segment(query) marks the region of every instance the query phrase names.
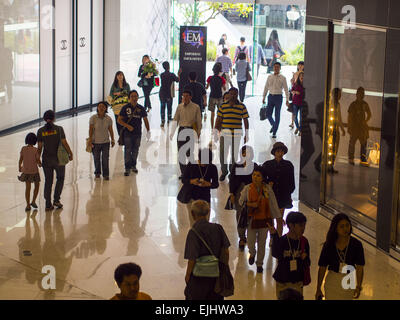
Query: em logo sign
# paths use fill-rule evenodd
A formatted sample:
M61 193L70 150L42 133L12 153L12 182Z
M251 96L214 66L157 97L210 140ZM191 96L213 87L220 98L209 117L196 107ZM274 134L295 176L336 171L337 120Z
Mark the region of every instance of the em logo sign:
M204 34L202 30L191 30L187 29L183 32L182 37L185 43L189 44L198 48L204 45Z

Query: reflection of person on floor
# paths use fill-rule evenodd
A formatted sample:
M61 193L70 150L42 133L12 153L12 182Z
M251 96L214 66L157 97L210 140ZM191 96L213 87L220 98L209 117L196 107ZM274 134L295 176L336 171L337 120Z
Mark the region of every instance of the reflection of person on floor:
M307 164L313 154L315 150L312 133L311 129L310 124L311 119L308 118L308 105L306 101L304 101L301 108L301 137L302 135L301 144L301 149L302 149L300 165L300 179L307 179L307 176L302 173L304 168Z
M360 165L365 166L369 166L366 155L367 151L367 141L369 137L369 133L368 122L371 118L371 112L368 103L364 101L365 93L365 88L359 87L357 91L357 99L350 104L348 112L348 131L350 135L350 139L348 151L349 163L354 165L354 161L355 143L359 140L361 145L360 154L360 158L361 160Z
M63 291L65 283L65 280L70 269L74 255L73 253L66 257L64 228L63 227L60 216L60 211L54 212L47 210L44 225L45 241L43 245L43 265L49 265L54 266L56 273L56 291ZM51 220L53 214L53 225Z
M4 47L3 41L0 41L0 64L1 68L0 77L0 93L4 91L3 90L7 89L7 92L8 102L11 103L13 96L13 90L12 86L13 74L12 69L13 71L13 59L11 50L8 48Z
M28 212L25 225L26 235L18 241L19 253L19 259L21 263L25 266L25 273L26 279L28 283L33 284L37 281L41 281L42 277L41 273L42 267L42 253L41 246L40 229L36 219L37 210L36 212L35 210L31 216L34 228L34 234L32 238L30 221Z
M341 112L341 108L340 101L342 92L340 88L334 88L332 91L329 109L330 107L329 114L333 116L332 128L328 132L328 141L330 141L330 135L332 140L331 141L332 147L331 151L332 153L331 164L328 165L328 172L333 173L338 173L338 171L334 169L335 162L339 148L340 137L339 128L342 132L343 137L345 134L344 126L342 121Z

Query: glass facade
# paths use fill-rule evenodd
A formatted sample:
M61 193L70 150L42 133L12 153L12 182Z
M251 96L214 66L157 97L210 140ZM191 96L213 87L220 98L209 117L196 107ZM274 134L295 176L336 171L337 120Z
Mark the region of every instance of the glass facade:
M1 130L24 123L39 117L39 34L39 0L22 0L18 1L2 1L0 4L0 106L3 111L0 121L0 130Z

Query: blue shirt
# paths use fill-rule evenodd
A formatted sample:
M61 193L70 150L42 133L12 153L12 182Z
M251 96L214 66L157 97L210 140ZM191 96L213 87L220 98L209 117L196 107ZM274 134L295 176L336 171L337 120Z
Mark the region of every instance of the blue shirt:
M236 63L237 82L242 82L247 81L247 70L251 71L251 69L249 63L245 60L239 60Z
M232 62L230 57L226 55L224 55L217 58L216 62L220 62L222 65L222 72L227 73L229 73L230 69L232 66Z

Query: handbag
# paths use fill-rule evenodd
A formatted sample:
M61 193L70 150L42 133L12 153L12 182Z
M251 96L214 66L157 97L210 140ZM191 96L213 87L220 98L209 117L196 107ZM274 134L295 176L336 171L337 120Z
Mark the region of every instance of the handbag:
M142 88L144 85L144 80L142 79L140 79L137 84L138 87Z
M249 66L249 64L246 71L246 77L247 81L252 81L252 77L250 73Z
M260 110L260 121L263 121L267 119L267 105L265 104L264 103Z
M311 283L310 266L307 262L304 261L303 264L304 272L303 285L306 286L310 284ZM307 240L306 238L302 236L300 239L301 249L301 253L305 253L305 246L307 242Z
M57 154L58 162L59 166L65 166L69 161L69 155L65 148L64 147L61 140L61 134L59 131L60 138L60 142L58 147Z
M293 108L293 103L289 103L289 105L287 109L288 112L293 113L294 109Z
M233 295L234 293L234 280L229 267L229 260L225 250L222 250L220 256L219 267L220 273L219 277L218 277L214 288L214 292L224 297L228 297Z
M183 184L177 196L177 200L182 203L187 204L189 203L192 198L192 189L193 189L191 184Z
M380 159L380 147L379 143L374 143L374 146L370 149L368 157L369 162L370 162L375 165L379 165Z
M225 206L225 210L234 210L234 205L231 201L231 196L228 196L228 198Z
M219 259L217 258L216 257L207 243L200 235L195 228L192 228L193 231L199 238L207 248L210 251L211 255L203 256L196 259L196 262L193 271L193 275L197 277L209 277L216 278L220 276L219 267Z
M86 141L86 152L91 153L92 153L93 150L92 143L89 143L90 138L87 138Z
M160 85L160 78L158 77L154 77L153 85L156 87L159 87Z

